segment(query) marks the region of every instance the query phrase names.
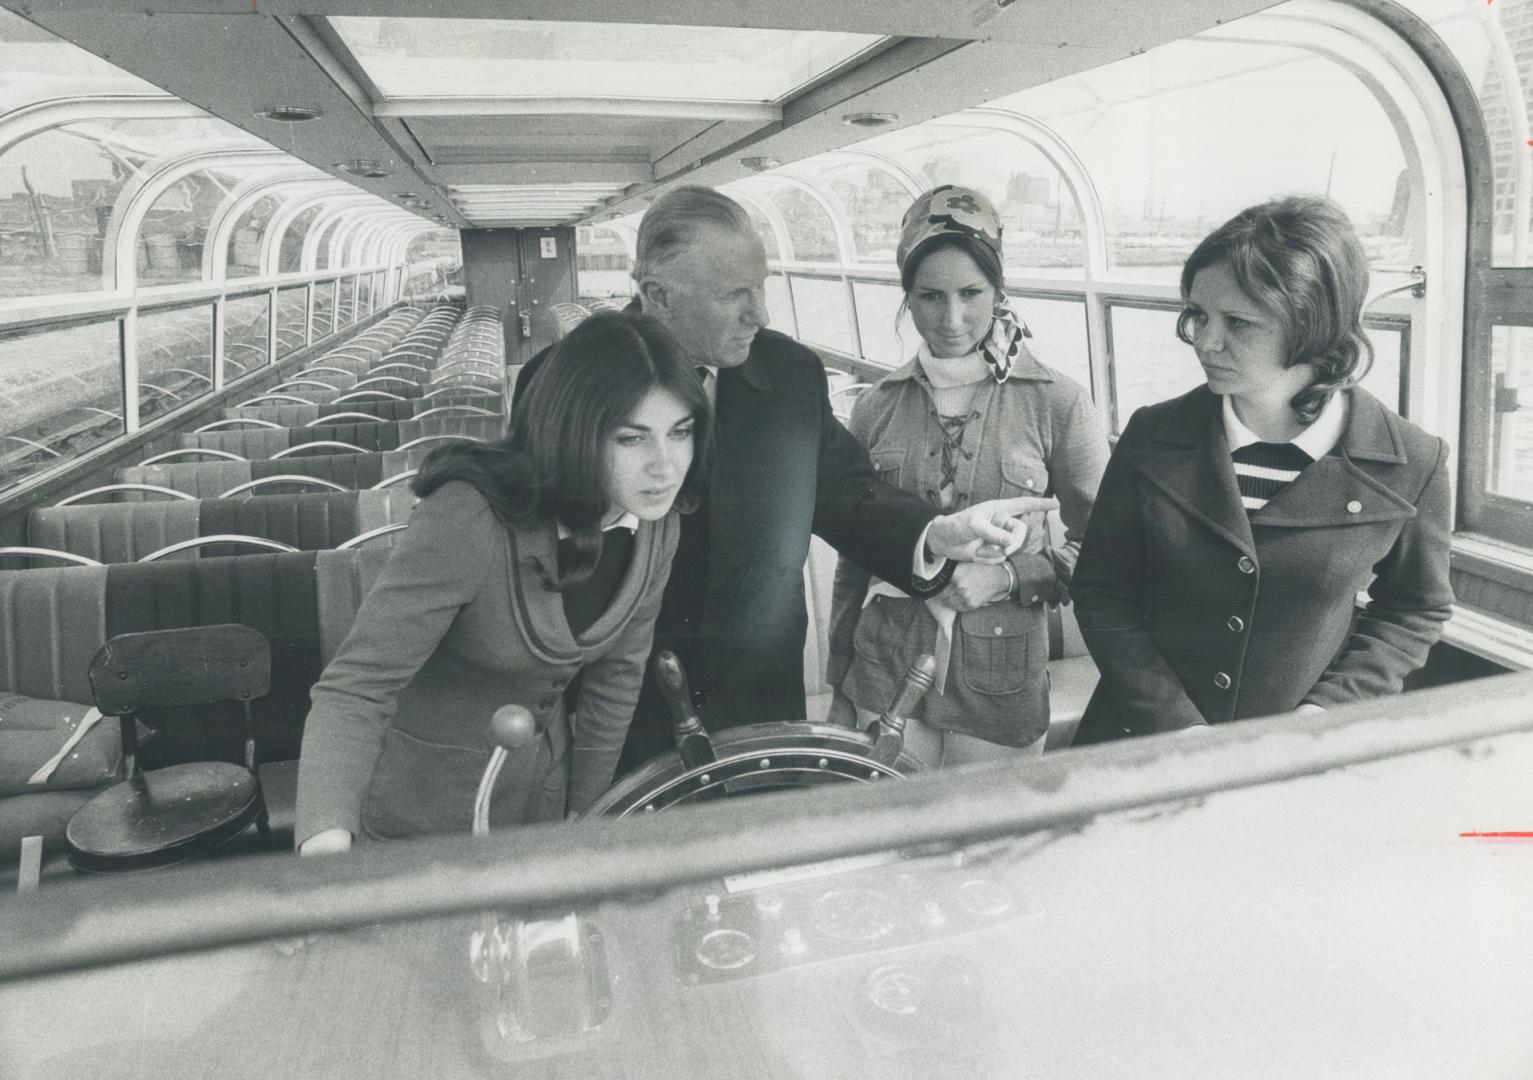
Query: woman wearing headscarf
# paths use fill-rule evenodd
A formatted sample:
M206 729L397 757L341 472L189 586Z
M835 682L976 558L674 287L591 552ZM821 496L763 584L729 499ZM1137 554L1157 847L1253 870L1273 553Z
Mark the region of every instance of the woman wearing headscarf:
M1049 723L1046 604L1068 603L1068 584L1109 448L1087 390L1034 357L1025 344L1030 332L1005 302L1000 218L986 196L972 189L945 184L921 195L905 214L896 254L907 309L921 340L914 355L857 398L849 427L867 449L882 478L922 497L944 514L986 499L1034 495L1040 500L1022 547L1003 563L959 565L948 588L928 601L910 598L843 558L838 565L833 606L829 677L865 725L892 699L908 666L922 652L938 660L937 685L921 701L905 732L905 747L933 768L1014 753L1041 754ZM1063 543L1050 543L1044 498L1056 499L1064 526Z

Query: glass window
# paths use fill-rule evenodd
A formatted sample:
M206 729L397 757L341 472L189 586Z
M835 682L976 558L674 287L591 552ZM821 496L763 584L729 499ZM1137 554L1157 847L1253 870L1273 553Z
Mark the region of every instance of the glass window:
M277 296L277 319L276 336L278 357L284 356L305 346L306 336L307 289L301 286L279 289Z
M348 276L339 280L339 298L337 304L337 327L348 326L356 320L356 278Z
M0 335L0 485L9 486L34 473L64 462L123 433L119 321L115 319L32 332Z
M963 126L961 119L917 126L871 139L859 145L892 158L917 176L924 188L950 183L971 187L988 195L1002 217L1006 272L1079 278L1086 262L1080 210L1070 189L1049 159L1032 143L1013 132ZM880 209L896 230L911 200L905 197L897 208L886 203Z
M140 287L200 280L202 276L203 250L208 225L214 213L238 181L232 173L214 170L195 173L174 183L156 199L143 220L138 239L139 259L138 280Z
M336 281L325 281L314 283L314 297L311 322L311 340L316 341L332 333L335 309Z
M823 279L794 276L789 279L798 323L797 336L800 340L855 355L857 351L852 336L847 308L847 286L840 279Z
M141 312L137 319L138 394L140 423L145 423L210 391L212 384L212 309L207 304L175 309Z
M1068 376L1089 391L1091 384L1085 304L1081 301L1036 297L1018 296L1012 298L1011 305L1034 335L1025 344L1038 360Z
M1365 332L1373 346L1374 353L1371 367L1362 379L1360 384L1389 407L1399 413L1402 404L1401 387L1402 356L1409 332L1392 328L1365 327Z
M892 368L898 366L914 353L918 343L918 336L908 318L897 321L904 295L899 285L882 282L853 282L853 297L856 309L863 359Z
M749 184L752 190L770 201L784 222L791 251L784 256L798 262L838 263L839 257L834 226L824 206L800 186L768 176L757 176L741 184Z
M230 379L268 362L269 297L264 293L251 296L229 299L224 303L224 322L225 332L224 355L226 367L225 378Z
M225 276L229 279L258 276L261 272L259 261L263 240L272 218L282 208L281 196L273 194L262 197L242 215L229 236Z
M696 26L474 19L339 17L328 20L375 85L387 96L444 96L633 98L639 86L644 98L772 102L879 42L879 37L856 34Z
M852 158L838 158L833 154L818 160L812 171L818 184L838 202L847 221L852 239L851 260L893 266L902 217L912 202L911 194L887 169Z
M782 249L776 232L767 218L752 199L746 198L737 198L745 209L766 252L768 260L773 263L789 257Z
M1495 326L1492 333L1491 365L1494 389L1490 427L1487 489L1494 494L1533 504L1533 327Z
M1179 310L1146 309L1114 304L1109 309L1112 365L1117 404L1117 429L1121 430L1137 408L1177 396L1204 382L1205 378L1192 348L1179 340L1174 333Z
M315 256L314 269L320 270L334 269L331 265L330 250L338 229L344 219L343 215L333 219L325 225L318 241Z
M765 283L765 293L770 325L774 329L793 337L798 337L797 321L794 314L791 296L786 278L779 274L769 274Z
M618 232L602 228L581 228L577 251L578 294L582 299L627 298L633 295L632 262L626 241Z
M1040 120L1062 136L1082 158L1094 181L1108 222L1110 257L1120 277L1171 283L1198 240L1240 209L1276 195L1294 192L1326 193L1339 201L1357 226L1373 262L1406 262L1410 253L1408 189L1399 134L1370 88L1344 67L1301 48L1219 40L1211 37L1176 41L1124 60L996 101ZM1304 138L1273 138L1273 132L1301 132Z
M0 83L0 114L28 104L58 97L64 87L70 94L161 94L158 88L67 42L6 9L0 8L0 70L7 75Z
M1487 131L1494 191L1493 264L1500 266L1533 266L1533 247L1530 243L1530 216L1533 212L1533 187L1524 182L1519 193L1519 176L1526 174L1528 149L1528 117L1533 109L1533 50L1530 46L1530 34L1533 30L1533 4L1526 0L1497 0L1495 4L1472 5L1450 0L1398 0L1427 22L1453 53L1478 98Z
M122 146L105 127L78 124L45 131L14 144L0 159L0 298L101 290L103 286L103 248L116 198L126 184L137 178L145 153Z
M357 277L356 296L356 318L360 319L370 313L372 309L372 274L364 274Z
M322 209L322 204L316 204L306 208L298 213L289 224L282 237L279 255L279 272L286 273L298 272L302 269L301 258L305 237L309 228Z

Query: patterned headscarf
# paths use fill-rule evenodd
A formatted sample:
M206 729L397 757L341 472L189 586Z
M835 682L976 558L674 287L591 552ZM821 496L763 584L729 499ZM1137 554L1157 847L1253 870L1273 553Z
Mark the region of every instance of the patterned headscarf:
M1002 227L999 217L989 199L976 190L949 184L936 187L918 196L903 218L900 237L896 251L896 264L902 272L909 258L934 238L951 235L969 236L991 248L999 260L1003 260ZM1027 327L1006 304L1004 295L998 295L991 326L978 348L997 382L1004 382L1022 349L1021 338L1032 336Z

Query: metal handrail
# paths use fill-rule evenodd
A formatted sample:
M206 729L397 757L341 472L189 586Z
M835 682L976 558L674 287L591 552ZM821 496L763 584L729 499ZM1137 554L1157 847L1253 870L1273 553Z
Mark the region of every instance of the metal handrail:
M416 476L420 470L417 469L408 469L382 480L377 483L370 486L368 490L383 490L401 481L410 479Z
M138 466L146 466L184 456L208 456L228 460L248 463L249 459L228 451L216 449L197 447L186 447L164 452L138 462Z
M371 414L349 411L321 416L314 420L307 422L302 426L310 428L349 419L379 423L384 422L382 418Z
M406 529L408 523L391 523L367 531L340 543L335 546L334 550L349 550L354 549L376 538Z
M240 408L266 402L311 405L316 404L304 398L288 394L265 393L238 403L234 408Z
M340 492L351 490L341 484L323 478L299 474L279 474L243 482L220 494L218 498L229 498L265 487L283 483L303 484Z
M414 415L413 420L419 420L436 415L456 412L460 415L483 416L493 416L500 415L492 411L473 405L463 404L436 406Z
M18 546L0 546L0 557L11 556L37 558L50 558L77 565L92 566L100 566L105 565L97 560L73 553L48 548L20 545Z
M291 456L299 451L319 447L330 449L339 449L346 452L363 453L370 452L363 448L356 445L335 440L319 440L315 441L297 444L273 453L267 460L274 460Z
M285 553L297 552L299 549L281 542L264 538L238 534L215 534L176 542L143 556L137 561L141 563L156 561L167 556L217 543L239 543Z
M456 440L480 442L487 441L480 437L462 434L447 434L436 434L424 435L400 445L396 450L406 450L427 443L444 440Z
M244 417L234 417L214 421L193 430L193 434L218 430L235 425L250 425L259 428L281 429L282 425L263 419Z
M181 500L195 500L196 497L188 493L158 485L135 483L116 483L97 487L69 496L54 503L55 508L76 504L85 499L101 494L114 494L120 492L134 491L158 494Z
M406 400L403 396L380 390L368 389L366 390L355 390L334 399L330 404L336 404L371 396L384 400L401 401Z
M499 399L501 394L484 387L469 385L462 386L444 386L420 395L423 400L430 399L445 394L462 394Z

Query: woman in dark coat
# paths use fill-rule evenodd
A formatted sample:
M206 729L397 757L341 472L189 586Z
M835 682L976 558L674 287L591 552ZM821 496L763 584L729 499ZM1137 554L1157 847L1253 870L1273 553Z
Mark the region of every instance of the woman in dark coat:
M493 749L488 720L502 704L522 704L535 716L538 738L510 754L494 792L492 825L557 819L586 808L610 783L635 705L680 530L673 503L694 500L693 485L705 474L710 411L703 385L672 335L657 320L637 314L597 314L570 331L516 404L509 437L495 445L457 444L428 458L413 486L422 499L336 656L314 688L301 754L295 840L304 854L347 849L356 835L384 838L469 830L477 782ZM575 719L565 713L563 690L580 676Z
M1078 620L1102 677L1081 724L1077 744L1334 705L1400 692L1405 676L1422 665L1451 610L1448 567L1451 520L1447 444L1399 416L1357 385L1372 356L1360 323L1369 274L1362 246L1343 212L1326 198L1292 196L1247 209L1204 239L1183 267L1178 337L1195 347L1208 384L1134 413L1114 450L1096 500L1073 580Z

